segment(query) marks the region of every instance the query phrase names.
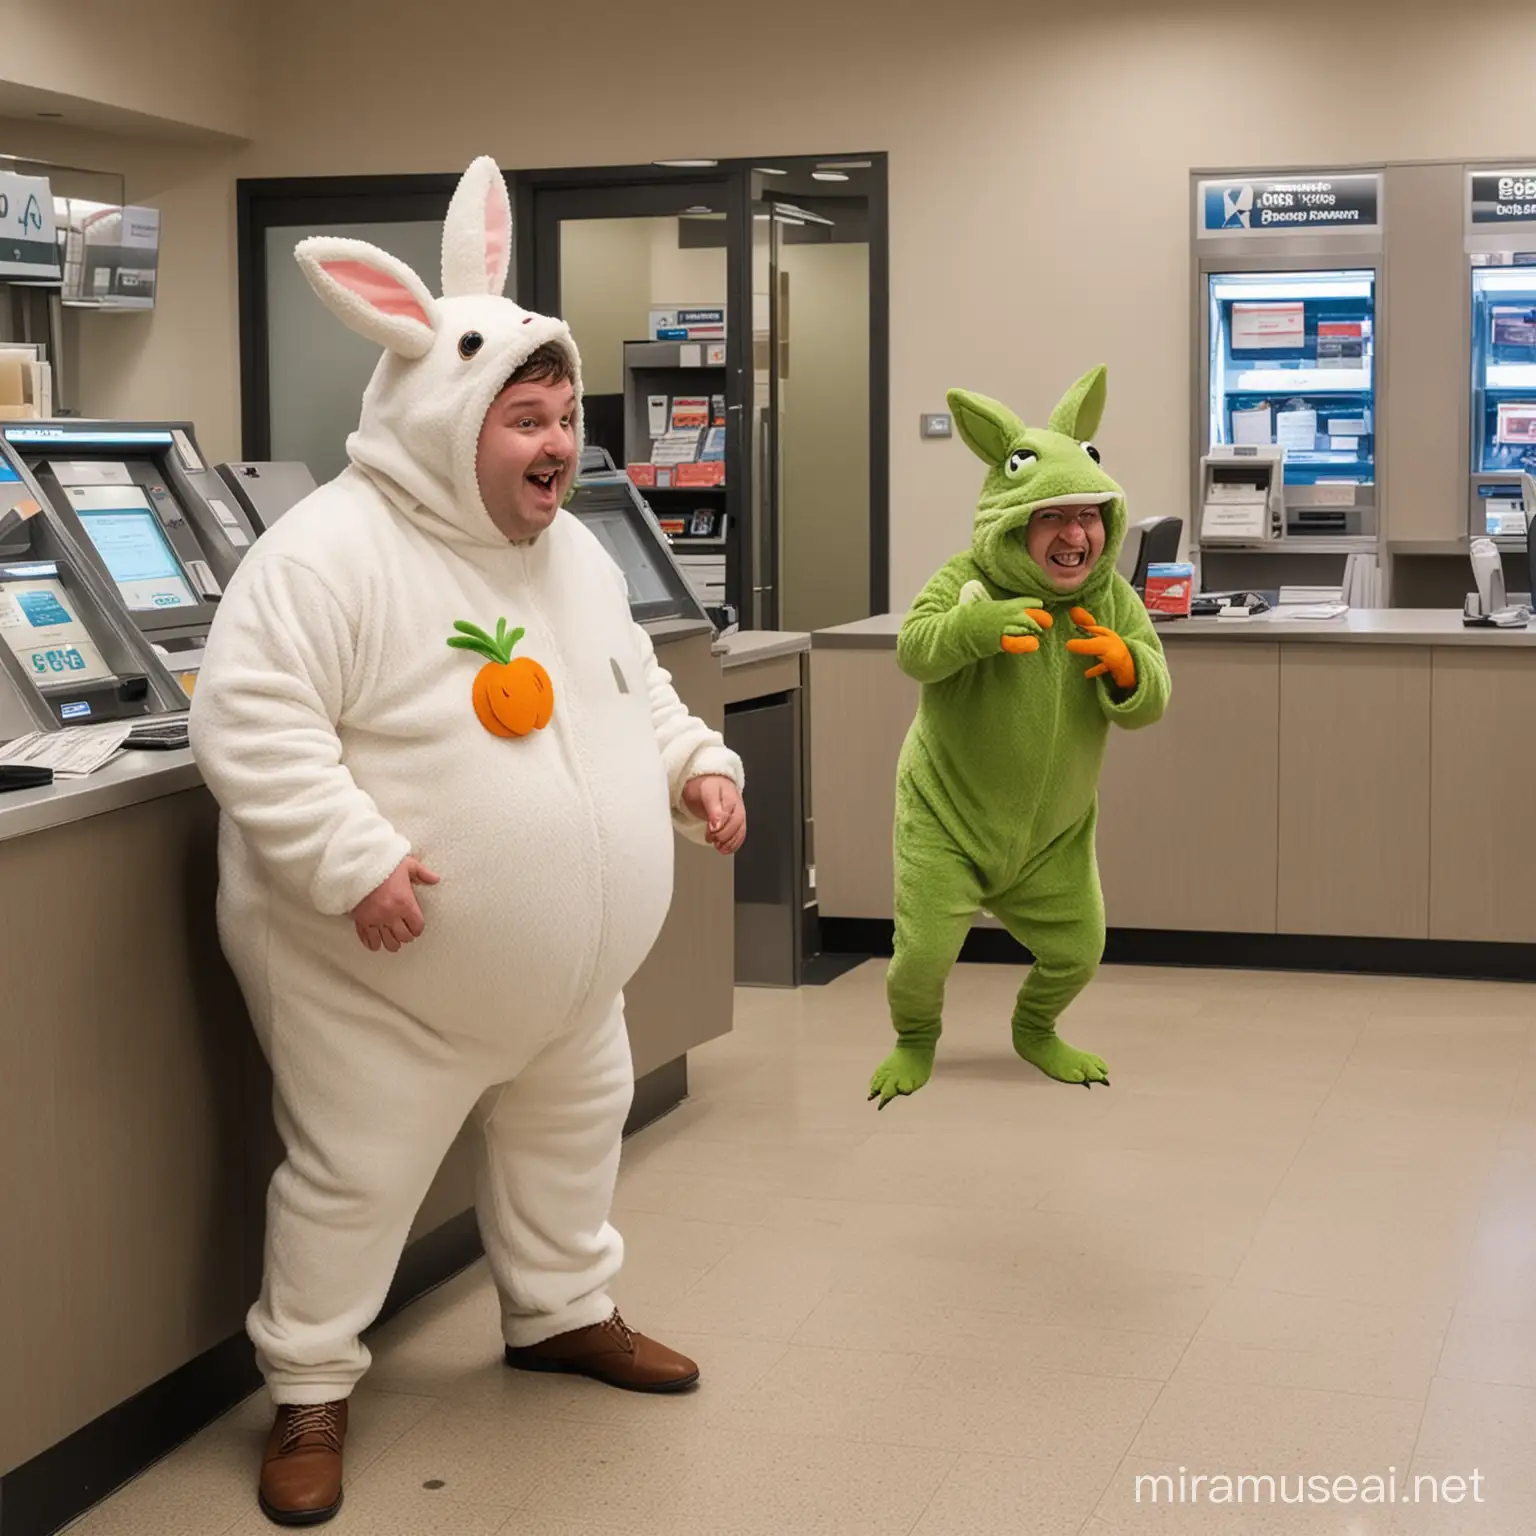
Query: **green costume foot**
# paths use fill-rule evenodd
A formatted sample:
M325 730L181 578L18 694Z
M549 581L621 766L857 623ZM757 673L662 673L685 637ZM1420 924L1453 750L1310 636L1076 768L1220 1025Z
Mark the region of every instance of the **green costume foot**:
M1067 1083L1080 1083L1087 1087L1098 1081L1109 1087L1107 1064L1098 1056L1078 1050L1063 1041L1053 1032L1028 1032L1015 1028L1013 1036L1015 1050L1025 1060L1033 1064L1048 1076Z
M926 1084L931 1075L934 1057L933 1048L916 1048L903 1046L897 1048L876 1070L871 1081L869 1100L880 1099L878 1108L883 1109L895 1096L912 1094Z

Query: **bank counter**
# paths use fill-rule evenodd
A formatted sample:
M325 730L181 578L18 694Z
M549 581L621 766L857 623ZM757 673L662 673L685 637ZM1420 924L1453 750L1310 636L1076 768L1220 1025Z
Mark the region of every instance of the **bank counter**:
M0 796L0 972L5 978L0 1030L0 1524L2 1536L48 1533L258 1384L243 1331L245 1311L259 1291L266 1183L281 1154L270 1115L270 1078L216 939L216 808L188 752L130 752L90 778ZM656 948L626 993L637 1086L631 1129L678 1101L686 1087L686 1051L732 1027L732 862L679 839L673 907ZM391 1300L391 1310L472 1260L478 1251L465 1143L454 1147L421 1210ZM726 678L709 623L677 619L649 624L659 657L690 709L718 729L724 725Z
M1536 630L1467 628L1456 611L1360 610L1323 622L1275 617L1175 621L1159 627L1173 678L1173 705L1160 725L1140 732L1112 731L1101 786L1098 844L1113 958L1308 965L1535 977L1536 903L1531 897L1531 870L1536 867L1536 801L1528 791L1526 765L1536 760ZM813 636L811 752L822 947L877 950L888 942L892 905L891 829L897 754L916 707L919 687L898 671L894 653L901 615L886 615ZM973 935L973 953L1000 935Z

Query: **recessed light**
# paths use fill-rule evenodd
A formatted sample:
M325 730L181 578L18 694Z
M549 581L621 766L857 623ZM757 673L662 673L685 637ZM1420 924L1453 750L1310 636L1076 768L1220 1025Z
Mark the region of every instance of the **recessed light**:
M683 216L695 216L710 215L714 212L711 208L701 205L695 205L683 210Z
M684 159L658 160L652 163L657 166L668 168L715 168L719 163L717 159L690 158Z
M788 175L787 171L781 168L761 167L755 167L756 171L760 174L779 176Z
M848 175L840 171L817 171L812 173L812 179L822 182L846 182L850 179Z

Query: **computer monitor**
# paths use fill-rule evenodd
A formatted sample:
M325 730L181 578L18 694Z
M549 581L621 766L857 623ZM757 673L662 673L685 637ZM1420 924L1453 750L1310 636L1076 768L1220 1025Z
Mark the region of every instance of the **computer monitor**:
M130 613L139 614L195 607L199 601L143 491L136 486L70 486L65 491L93 548L101 559Z

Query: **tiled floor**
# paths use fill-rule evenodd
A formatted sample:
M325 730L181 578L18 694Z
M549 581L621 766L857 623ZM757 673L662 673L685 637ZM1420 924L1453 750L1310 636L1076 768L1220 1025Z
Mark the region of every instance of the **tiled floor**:
M741 993L735 1034L695 1054L690 1102L628 1144L617 1215L630 1249L618 1296L630 1321L697 1355L706 1380L691 1396L654 1400L502 1368L492 1292L479 1266L397 1320L375 1341L375 1367L356 1402L346 1510L331 1529L377 1536L638 1536L1121 1536L1125 1532L1302 1536L1531 1536L1536 1510L1536 988L1410 980L1105 969L1062 1032L1110 1061L1113 1088L1085 1090L1049 1082L1010 1055L1006 1020L1019 972L982 966L956 972L938 1072L924 1092L876 1114L863 1092L888 1039L881 967L869 965L820 990ZM268 1410L253 1400L85 1519L83 1536L256 1536L269 1528L253 1508L254 1465ZM1460 1503L1371 1503L1394 1470L1400 1497L1417 1476L1467 1479ZM1242 1474L1277 1480L1242 1485L1243 1504L1208 1502ZM1354 1502L1321 1502L1343 1478L1358 1480ZM1137 1476L1172 1478L1155 1503Z

